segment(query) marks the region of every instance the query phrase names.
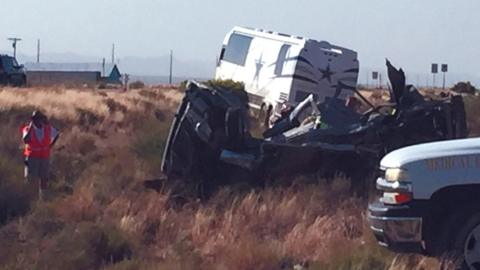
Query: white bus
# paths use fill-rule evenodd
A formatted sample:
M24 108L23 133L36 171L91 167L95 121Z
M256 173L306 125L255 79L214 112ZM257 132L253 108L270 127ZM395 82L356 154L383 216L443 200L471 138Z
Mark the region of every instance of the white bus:
M266 112L268 117L272 111L278 115L284 104L295 105L313 93L316 100L321 102L327 97L332 97L339 93L338 98L345 98L350 91L343 91L356 89L359 69L359 64L356 52L348 49L333 45L325 41L318 41L264 30L241 27L235 27L225 37L217 67L215 79L223 80L230 79L244 83L249 97L250 107Z

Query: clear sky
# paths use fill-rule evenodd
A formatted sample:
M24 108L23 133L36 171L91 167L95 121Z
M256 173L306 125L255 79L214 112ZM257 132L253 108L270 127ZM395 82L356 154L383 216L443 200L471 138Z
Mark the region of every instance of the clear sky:
M0 50L10 50L11 46L6 39L11 36L18 36L24 39L18 46L22 53L34 55L36 51L36 39L41 38L43 51L56 53L71 52L87 55L109 56L112 42L116 44L118 57L131 56L153 57L168 54L170 49L174 49L176 58L184 60L213 61L218 54L224 35L235 25L249 26L323 40L358 51L361 66L376 69L383 68L385 56L411 72L428 73L430 62L449 63L451 72L480 78L479 64L480 60L480 0L315 0L244 0L240 1L220 0L8 0L0 0L2 11L0 18Z

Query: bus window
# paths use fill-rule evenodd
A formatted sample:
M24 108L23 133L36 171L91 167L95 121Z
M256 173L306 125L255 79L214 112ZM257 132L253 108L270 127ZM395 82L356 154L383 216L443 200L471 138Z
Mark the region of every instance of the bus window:
M224 58L225 50L224 46L221 50L220 56L219 60L223 60Z
M220 66L221 60L225 59L224 58L225 51L225 47L222 47L219 59L216 60L218 60L217 63L217 67Z
M283 68L285 61L287 53L291 46L287 44L284 44L280 49L277 59L274 72L275 75L278 76L282 75Z
M234 33L230 37L223 58L223 60L242 66L244 66L252 39L252 38L247 36Z

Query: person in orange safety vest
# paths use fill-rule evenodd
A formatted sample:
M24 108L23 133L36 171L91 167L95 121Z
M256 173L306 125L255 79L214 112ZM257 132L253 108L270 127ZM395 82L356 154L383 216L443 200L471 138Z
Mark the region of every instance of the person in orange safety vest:
M24 153L25 161L25 178L27 182L33 182L33 180L39 179L39 199L43 199L44 192L47 187L49 171L50 155L51 149L59 137L59 131L50 125L46 116L39 111L34 111L32 115L30 123L23 125L21 129L23 142L25 143Z

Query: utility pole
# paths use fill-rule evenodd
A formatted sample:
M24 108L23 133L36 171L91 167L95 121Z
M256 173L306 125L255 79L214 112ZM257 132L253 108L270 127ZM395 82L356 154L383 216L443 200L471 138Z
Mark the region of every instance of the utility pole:
M445 80L446 80L445 76L445 72L443 72L443 78L442 89L445 89L445 82L446 84Z
M379 76L379 72L376 71L372 71L372 77L373 83L372 81L373 88L377 88L378 80Z
M17 37L13 38L8 38L8 40L12 41L12 46L14 51L13 55L15 59L16 58L16 54L17 42L23 40L20 38L16 38Z
M446 72L448 72L448 64L442 64L441 66L441 70L443 74L443 81L442 88L445 89L446 77Z
M431 72L433 77L432 81L433 83L433 87L431 88L435 88L436 87L435 78L436 80L436 75L438 72L438 64L434 63L433 63L431 67Z
M366 89L370 88L369 87L369 78L370 74L369 71L366 71Z
M40 63L40 39L38 39L37 42L37 63Z
M170 66L169 79L169 83L171 86L172 82L172 78L173 64L173 50L170 50Z
M105 63L106 61L104 57L102 60L102 74L101 74L104 78L105 76Z
M111 59L113 65L114 63L115 65L115 45L113 42L112 47L112 61Z

